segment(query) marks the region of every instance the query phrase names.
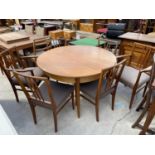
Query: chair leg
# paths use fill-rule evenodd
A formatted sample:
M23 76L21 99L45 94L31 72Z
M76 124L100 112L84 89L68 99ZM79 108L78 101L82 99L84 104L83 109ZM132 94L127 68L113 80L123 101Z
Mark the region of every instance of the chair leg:
M131 109L133 104L136 93L136 89L133 89L130 102L129 109Z
M148 131L149 126L151 123L155 115L155 105L152 104L149 109L148 114L146 118L146 120L143 127L141 132L138 134L143 135L147 132L147 129Z
M99 102L97 101L95 105L96 115L96 121L99 122Z
M33 118L34 123L37 124L36 114L35 110L35 106L30 103L30 106Z
M55 111L53 111L54 123L55 128L55 132L59 131L58 130L57 127L57 115Z
M75 109L74 102L74 93L73 91L71 95L72 101L72 105L73 111Z
M116 92L115 90L112 94L112 110L114 110L115 98Z
M133 129L134 127L135 129L136 125L137 127L140 122L144 117L148 110L148 105L146 105L143 111L139 117L136 121L132 126Z
M149 83L147 82L143 92L143 95L142 96L144 97Z
M12 83L11 85L16 98L16 100L19 104L19 99L17 91L14 85Z
M137 113L140 109L143 109L143 106L146 101L147 96L146 93L143 99L139 105L136 109Z

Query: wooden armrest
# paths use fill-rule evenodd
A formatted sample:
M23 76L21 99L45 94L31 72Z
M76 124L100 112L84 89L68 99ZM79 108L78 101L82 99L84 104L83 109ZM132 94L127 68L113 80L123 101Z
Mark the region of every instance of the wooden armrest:
M143 73L150 74L150 72L152 68L152 66L150 66L146 68L140 70L140 73Z
M122 58L131 57L131 54L124 54L126 55L122 55L116 56L117 59Z

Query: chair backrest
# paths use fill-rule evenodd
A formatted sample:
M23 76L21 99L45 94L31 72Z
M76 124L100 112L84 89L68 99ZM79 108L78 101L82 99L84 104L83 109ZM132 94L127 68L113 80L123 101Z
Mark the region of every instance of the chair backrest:
M150 61L149 60L152 55L151 48L152 47L148 45L135 42L132 47L130 61L129 59L128 65L133 67L137 69L142 69L148 67L150 65Z
M113 54L118 55L119 47L119 43L116 41L109 40L111 41L106 41L106 45L105 48L113 53Z
M97 99L99 97L101 93L102 87L104 84L104 93L109 91L115 87L116 89L118 84L118 83L120 79L120 77L124 68L126 61L126 59L123 60L117 64L112 67L106 69L101 72L99 80L98 85L96 96ZM105 83L102 82L106 81L105 82Z
M18 51L17 52L16 47L12 47L14 48L7 49L0 53L1 65L3 65L4 68L16 69L20 68L24 68L25 64L24 63L20 58Z
M48 37L38 38L40 39L34 39L33 44L33 51L36 55L36 52L45 51L51 48L51 41L50 37L46 36Z
M55 109L56 105L52 96L52 90L48 79L44 77L29 76L24 74L20 72L18 72L14 70L13 72L22 89L26 96L28 101L34 104L47 107L52 106L53 109L54 107ZM24 85L23 81L26 81L29 88L29 90L28 90L26 85ZM40 86L41 85L44 85L44 88L41 92ZM38 86L38 81L41 81L40 85L39 84ZM47 93L45 96L46 91ZM20 80L23 79L25 80Z
M124 23L111 23L109 24L108 25L108 30L106 34L107 38L116 39L118 38L118 36L124 33L126 24Z

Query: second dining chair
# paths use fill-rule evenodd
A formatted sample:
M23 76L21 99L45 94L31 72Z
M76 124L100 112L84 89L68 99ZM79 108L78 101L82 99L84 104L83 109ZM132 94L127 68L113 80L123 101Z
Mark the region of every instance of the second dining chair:
M119 80L125 64L126 60L125 59L120 62L112 67L109 68L101 71L99 78L100 79L92 82L85 83L80 85L81 95L83 98L87 100L91 103L95 105L96 115L96 121L99 121L99 111L100 99L104 97L109 94L113 95L112 96L112 110L114 110L115 97L118 84Z
M46 51L52 48L51 41L50 37L46 36L38 39L34 39L33 44L33 53L31 54L39 56L40 55Z
M37 121L35 109L36 106L40 106L48 108L52 110L53 114L54 124L55 132L59 131L58 130L57 123L57 115L67 103L71 100L72 100L72 105L74 110L74 97L73 95L74 87L70 85L58 83L59 82L50 81L48 78L44 77L28 76L21 73L23 72L18 72L14 71L14 74L19 83L27 98L28 102L30 106L33 117L34 122L36 125ZM27 87L24 84L22 79L24 79L28 84L31 91L27 91ZM41 81L41 83L39 86L36 82Z

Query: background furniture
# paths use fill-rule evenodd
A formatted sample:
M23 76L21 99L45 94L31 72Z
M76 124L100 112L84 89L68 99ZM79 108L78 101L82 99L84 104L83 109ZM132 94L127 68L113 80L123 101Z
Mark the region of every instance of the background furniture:
M109 23L107 27L108 29L106 35L107 38L114 39L118 39L118 36L124 33L125 31L125 23L110 23L110 25Z
M25 25L25 32L32 35L33 33L34 35L34 25Z
M104 46L105 42L99 39L89 38L82 38L84 39L79 39L74 41L68 42L72 45L79 45L92 46Z
M52 25L39 25L35 27L35 34L38 35L44 36L49 34L49 31L53 31L56 30L56 26Z
M80 23L80 31L90 32L94 32L93 29L93 24L89 23Z
M75 84L75 91L77 110L77 114L79 118L80 116L80 83L83 83L92 81L98 79L98 77L102 69L105 69L112 66L116 63L116 58L112 53L108 51L98 47L86 46L66 46L64 47L60 47L52 49L43 54L38 57L37 61L37 65L48 75L54 79L65 82Z
M17 135L17 133L13 125L5 112L0 103L0 135Z
M32 34L27 33L23 30L16 32L17 33L26 35L30 38L28 40L24 40L22 41L16 42L9 44L5 43L1 41L0 42L0 48L5 49L9 49L15 47L16 47L17 50L19 50L33 47L33 40L38 38L42 38L40 36ZM0 35L1 37L1 33Z
M12 30L8 27L3 27L5 26L1 27L0 28L0 34L3 33L10 32Z
M138 33L128 32L118 37L121 39L120 49L120 53L121 55L126 54L131 54L132 49L134 41L135 42L141 43L147 45L155 46L155 37L154 37L147 35ZM132 56L131 64L134 68L135 65L137 65L137 60L141 59L140 58L140 57L138 53L138 52L136 53ZM145 53L142 49L141 51L139 50L140 53L143 53L145 56ZM151 65L151 58L148 60Z
M30 55L38 55L36 56L40 55L46 51L50 49L51 49L51 41L50 37L46 36L45 38L45 36L43 37L38 39L34 39L33 42L33 53Z
M146 34L152 32L154 32L155 30L155 19L141 19L140 22L140 32Z

